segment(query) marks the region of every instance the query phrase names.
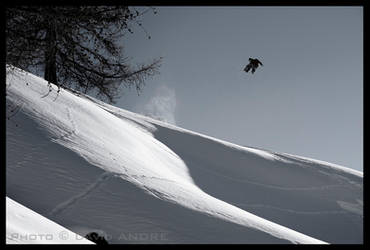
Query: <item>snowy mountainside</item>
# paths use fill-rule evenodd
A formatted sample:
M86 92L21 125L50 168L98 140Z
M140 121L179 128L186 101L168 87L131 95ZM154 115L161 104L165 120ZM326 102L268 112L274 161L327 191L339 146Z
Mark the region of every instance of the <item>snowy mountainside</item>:
M110 243L302 243L314 244L337 243L363 243L362 173L343 167L290 155L243 147L171 125L112 106L84 95L77 95L65 90L57 94L55 85L50 93L45 81L28 73L17 70L7 74L7 110L17 110L17 114L7 121L6 159L7 196L76 233L83 235L92 230L99 230L105 233Z
M7 230L6 235L6 244L40 244L44 243L51 244L94 244L94 243L53 222L16 202L6 196L6 226Z

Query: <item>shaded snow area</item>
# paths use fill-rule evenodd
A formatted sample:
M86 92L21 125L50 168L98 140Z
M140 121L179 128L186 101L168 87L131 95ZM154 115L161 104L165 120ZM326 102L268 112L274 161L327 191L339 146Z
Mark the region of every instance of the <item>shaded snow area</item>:
M363 176L360 172L336 165L282 153L240 146L187 130L109 105L90 97L63 89L58 95L55 84L50 92L46 81L26 72L16 70L7 74L7 115L12 117L7 121L6 136L6 188L7 196L52 221L80 235L95 231L103 234L110 244L141 243L236 243L291 244L363 243ZM13 216L7 219L7 236L18 222Z
M7 197L6 198L6 244L40 244L44 243L51 244L95 244L79 235L57 224L27 208Z

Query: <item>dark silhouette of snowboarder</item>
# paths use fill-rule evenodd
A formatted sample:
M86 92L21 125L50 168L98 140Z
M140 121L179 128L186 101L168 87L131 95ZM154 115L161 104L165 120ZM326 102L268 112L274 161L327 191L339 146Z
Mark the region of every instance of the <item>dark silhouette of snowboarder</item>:
M244 69L244 71L248 73L249 71L250 69L252 74L253 74L260 64L262 66L264 65L257 59L249 58L249 63Z

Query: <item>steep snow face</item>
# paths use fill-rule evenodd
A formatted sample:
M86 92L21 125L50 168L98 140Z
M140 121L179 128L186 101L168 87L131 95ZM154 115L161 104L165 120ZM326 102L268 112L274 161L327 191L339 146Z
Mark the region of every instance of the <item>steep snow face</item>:
M65 244L94 244L94 243L71 231L40 215L7 197L6 198L6 243L9 244Z
M7 76L7 101L9 114L13 108L21 110L7 122L7 195L75 232L82 233L94 230L104 232L111 243L307 243L311 244L336 243L362 243L362 174L354 174L345 168L338 169L315 162L257 149L243 147L189 131L108 105L86 96L78 96L65 90L57 94L55 85L50 93L45 81L35 76L17 70Z

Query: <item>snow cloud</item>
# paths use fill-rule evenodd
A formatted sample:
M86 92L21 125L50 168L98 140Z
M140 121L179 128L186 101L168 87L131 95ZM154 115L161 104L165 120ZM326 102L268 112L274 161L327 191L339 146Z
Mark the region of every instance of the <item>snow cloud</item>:
M155 91L153 96L144 107L144 111L142 113L145 115L153 118L159 120L175 125L176 125L175 117L176 99L176 95L174 90L169 88L165 85L160 85Z

